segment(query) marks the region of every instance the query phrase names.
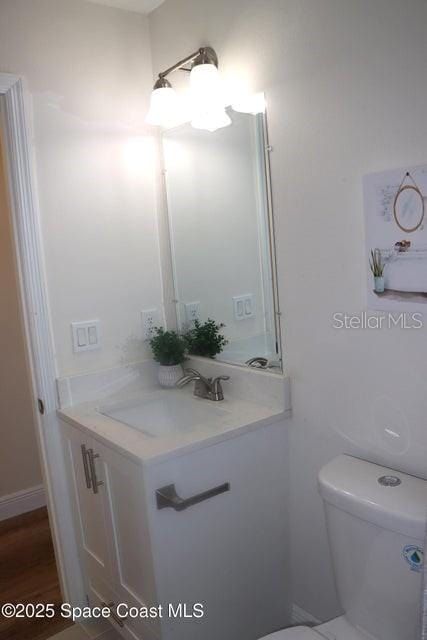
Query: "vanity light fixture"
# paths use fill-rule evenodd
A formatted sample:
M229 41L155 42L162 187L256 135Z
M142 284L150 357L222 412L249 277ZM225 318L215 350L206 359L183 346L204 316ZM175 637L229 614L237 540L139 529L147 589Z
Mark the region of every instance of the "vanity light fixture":
M232 109L237 112L246 113L254 115L261 113L265 113L266 107L265 95L262 91L251 95L241 97L236 101L232 103Z
M169 81L164 77L159 76L159 77L155 84L151 95L150 108L145 120L149 124L156 126L168 126L172 114L174 114L178 106L178 101L177 96Z
M146 118L148 124L166 127L170 126L180 118L180 106L179 99L166 76L179 69L190 72L191 98L191 123L194 128L203 129L211 131L230 125L231 121L225 110L225 104L218 67L218 59L215 51L210 47L202 47L197 51L160 73L152 92L149 112Z

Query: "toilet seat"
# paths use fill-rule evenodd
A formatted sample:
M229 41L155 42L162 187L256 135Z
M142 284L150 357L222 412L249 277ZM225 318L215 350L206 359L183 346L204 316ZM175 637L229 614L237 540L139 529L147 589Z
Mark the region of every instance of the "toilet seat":
M259 640L324 640L324 636L322 636L314 630L308 627L302 626L294 627L282 630L266 636Z

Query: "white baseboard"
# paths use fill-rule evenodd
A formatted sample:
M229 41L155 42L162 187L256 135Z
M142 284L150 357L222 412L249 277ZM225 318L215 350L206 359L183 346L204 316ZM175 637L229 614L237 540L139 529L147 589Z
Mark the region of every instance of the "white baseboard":
M46 505L45 491L43 485L39 485L15 493L0 497L0 521L37 509Z
M322 621L321 621L297 605L293 603L292 610L292 616L291 620L293 625L304 625L315 626L320 625Z

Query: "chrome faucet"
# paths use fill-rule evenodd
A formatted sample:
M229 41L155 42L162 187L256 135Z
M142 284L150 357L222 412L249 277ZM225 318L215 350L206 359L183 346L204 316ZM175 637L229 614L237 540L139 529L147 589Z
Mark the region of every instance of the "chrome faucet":
M260 356L259 356L248 359L245 363L247 366L255 368L267 368L268 364L268 359L264 357Z
M250 367L264 370L269 369L281 369L281 362L278 360L269 360L262 356L258 356L250 359L245 362L246 365Z
M198 397L208 399L214 401L222 401L224 398L221 381L229 380L231 377L224 375L218 376L214 378L206 378L196 370L191 368L188 368L184 370L185 375L176 382L176 387L180 388L193 381L195 382L194 389L194 395Z

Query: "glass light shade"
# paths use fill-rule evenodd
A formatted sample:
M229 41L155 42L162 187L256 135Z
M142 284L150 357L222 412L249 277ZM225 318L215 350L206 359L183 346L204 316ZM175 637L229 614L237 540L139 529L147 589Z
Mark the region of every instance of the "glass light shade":
M148 124L156 126L162 126L166 127L171 125L176 118L178 110L178 101L175 91L170 87L161 87L153 90L151 95L150 108L145 120Z
M212 132L220 128L223 128L230 125L232 121L226 112L224 108L218 108L213 110L196 113L193 117L191 124L193 128L207 130Z
M266 108L265 96L263 92L250 95L241 97L237 100L232 103L232 109L238 112L251 114L255 115L259 113L264 113Z
M210 96L215 95L219 95L221 92L221 86L219 72L217 68L214 64L196 64L192 69L190 76L190 82L193 91L202 96L209 94Z
M193 68L190 75L190 79L192 98L192 105L193 115L191 124L194 128L207 130L211 132L231 124L231 120L225 110L225 103L220 75L215 64L196 64Z

